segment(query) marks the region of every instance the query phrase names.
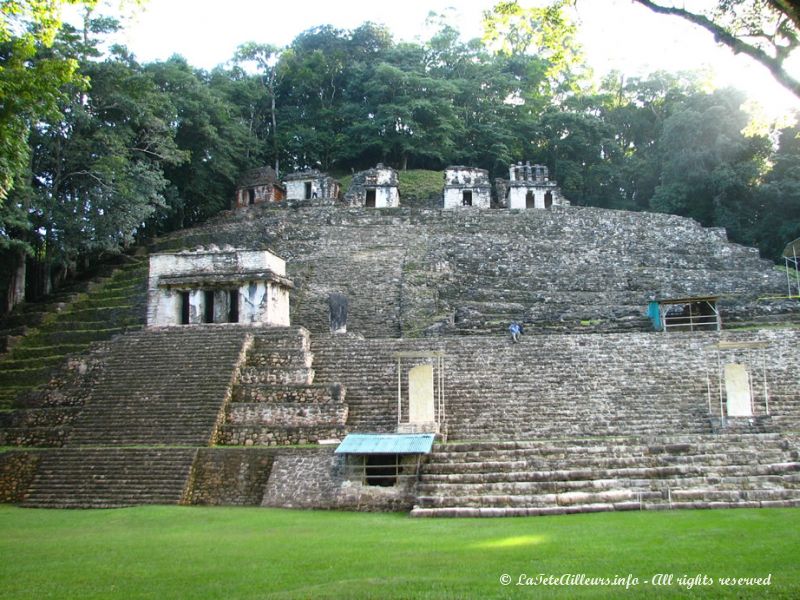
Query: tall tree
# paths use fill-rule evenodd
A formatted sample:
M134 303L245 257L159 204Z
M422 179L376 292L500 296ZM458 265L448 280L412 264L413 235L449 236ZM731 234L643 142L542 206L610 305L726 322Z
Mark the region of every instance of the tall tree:
M742 239L749 228L748 222L753 216L749 195L763 168L768 151L768 141L762 137L747 137L741 133L749 118L740 107L744 97L739 93L730 89L689 97L681 109L676 111L665 120L659 144L661 163L660 182L654 194L651 205L655 210L692 217L706 226L726 226L736 239Z
M62 4L78 4L77 0L4 0L0 5L0 201L4 200L12 187L16 178L26 170L29 153L27 139L31 126L36 120L56 116L63 84L77 80L77 61L73 58L54 53L46 59L33 60L39 49L50 47L61 25L60 10ZM86 1L84 5L93 6L95 1Z
M770 158L772 167L763 178L763 182L755 191L757 213L753 221L753 234L750 241L758 245L766 257L778 260L785 245L789 242L800 237L800 125L795 124L782 130L779 135L778 149Z
M800 7L797 2L790 0L717 0L714 8L706 12L687 10L682 3L678 6L645 0L634 0L656 13L680 17L710 32L718 43L725 45L735 53L745 54L765 66L779 83L800 98L800 80L789 72L786 63L800 44Z
M160 91L153 80L124 49L116 48L103 60L94 60L96 39L89 39L91 47L86 49L86 36L65 26L53 50L87 57L80 68L91 81L91 89L66 89L67 100L60 108L61 118L38 124L32 131L32 176L26 189L18 190L32 198L28 214L39 258L62 274L99 255L118 252L120 248L131 244L147 219L163 206L166 183L162 166L182 162L187 156L175 145L172 124L177 120L176 111L168 97ZM106 19L90 24L90 30L102 33L111 25Z
M567 14L566 8L573 3L569 0L552 0L550 4L543 7L523 7L518 0L504 0L485 12L483 20L484 35L483 42L492 52L509 56L534 56L545 63L543 82L549 83L552 92L557 92L575 89L575 77L582 64L582 53L576 38L576 27Z
M163 161L162 167L169 186L166 192L167 210L159 210L150 222L156 226L155 233L188 226L203 220L229 207L238 174L253 164L247 154L250 138L246 122L226 94L226 89L212 84L210 76L203 71L192 69L183 58L175 56L164 62L153 63L144 67L144 73L152 77L155 84L175 110L175 117L170 125L177 149L187 157L182 161ZM225 76L220 71L212 78L217 82Z
M276 173L280 172L277 112L277 88L280 82L281 72L279 65L282 50L273 45L248 42L239 46L234 57L236 63L250 63L254 65L258 72L269 102L270 130L270 137L272 141L272 154Z

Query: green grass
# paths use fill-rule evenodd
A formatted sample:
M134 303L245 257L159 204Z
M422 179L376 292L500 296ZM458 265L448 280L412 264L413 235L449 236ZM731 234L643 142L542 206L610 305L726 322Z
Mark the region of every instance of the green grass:
M427 206L427 201L438 200L444 189L444 178L443 171L436 171L417 169L404 170L398 171L400 199L401 206ZM352 174L333 175L340 182L342 193L346 193L352 181Z
M444 176L442 171L435 171L419 169L415 170L399 171L399 187L401 198L401 206L404 200L409 201L434 199L440 197L443 191L444 185Z
M74 511L29 510L0 506L0 596L4 598L198 598L202 599L295 598L516 598L528 597L681 598L800 598L800 576L795 559L800 555L800 509L607 513L556 517L476 520L410 519L406 515L292 511L252 508L147 507L118 510ZM576 574L591 577L638 577L636 587L565 586L535 587L515 585L521 576ZM678 583L678 577L698 575L710 577L771 577L770 587L713 586L688 589ZM658 587L646 583L657 574L673 574L673 584ZM511 586L500 585L502 574L511 576Z

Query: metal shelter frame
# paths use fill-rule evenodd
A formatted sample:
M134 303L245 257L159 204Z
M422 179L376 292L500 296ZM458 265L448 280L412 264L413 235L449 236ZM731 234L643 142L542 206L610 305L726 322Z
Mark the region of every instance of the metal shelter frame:
M751 407L751 416L757 416L756 409L758 405L763 404L765 416L770 416L769 401L769 389L767 375L767 350L770 346L768 342L761 341L743 342L730 342L722 341L707 348L716 351L716 386L712 386L712 368L707 368L706 373L708 404L708 413L713 415L712 387L717 387L719 417L723 421L728 418L726 402L726 394L724 380L724 365L731 361L723 361L723 355L733 358L737 356L746 357L745 361L738 361L746 366L749 376ZM760 362L762 402L759 404L754 383L758 369L758 364Z
M397 360L397 419L398 431L403 424L410 424L410 420L403 421L403 359L429 359L434 369L434 400L435 422L439 432L446 441L447 436L446 409L444 386L444 362L445 354L440 351L407 351L398 352L393 355Z
M714 329L719 332L722 328L721 317L716 305L720 296L701 296L695 297L657 300L658 305L661 330L666 333L671 329L679 329L692 331ZM669 313L676 307L681 305L689 307L689 314L676 316ZM699 311L695 313L693 308L705 305L710 308L711 314L705 314Z
M788 293L789 297L800 297L800 237L787 245L783 252L783 256L786 269L787 283ZM792 282L791 273L793 267L794 271L794 282Z

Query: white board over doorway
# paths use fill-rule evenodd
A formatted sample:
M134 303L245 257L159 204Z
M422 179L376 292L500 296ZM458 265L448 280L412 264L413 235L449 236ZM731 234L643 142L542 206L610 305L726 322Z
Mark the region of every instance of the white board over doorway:
M724 369L727 404L727 414L732 417L745 416L752 416L752 407L751 392L749 374L745 365L736 363L730 363L725 365Z
M410 369L408 374L409 386L409 423L430 423L435 421L434 404L434 393L433 366L429 364L414 367Z

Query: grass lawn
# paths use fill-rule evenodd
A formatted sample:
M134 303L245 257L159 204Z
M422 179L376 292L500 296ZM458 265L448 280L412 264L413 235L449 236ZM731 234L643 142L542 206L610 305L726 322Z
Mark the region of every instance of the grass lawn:
M800 509L604 513L590 515L472 520L412 519L400 514L368 514L241 508L157 507L85 511L33 510L0 505L0 598L118 598L199 599L292 598L490 598L559 597L654 598L663 597L748 598L753 597L800 598L800 576L797 560L800 555ZM536 578L540 574L557 578L567 574L640 580L629 588L592 585L534 586L516 585L524 575ZM771 577L770 586L718 585L716 578ZM689 589L678 581L681 576L714 578L714 585ZM658 574L673 575L672 583L659 586L648 583ZM508 574L512 583L502 586L501 575Z

